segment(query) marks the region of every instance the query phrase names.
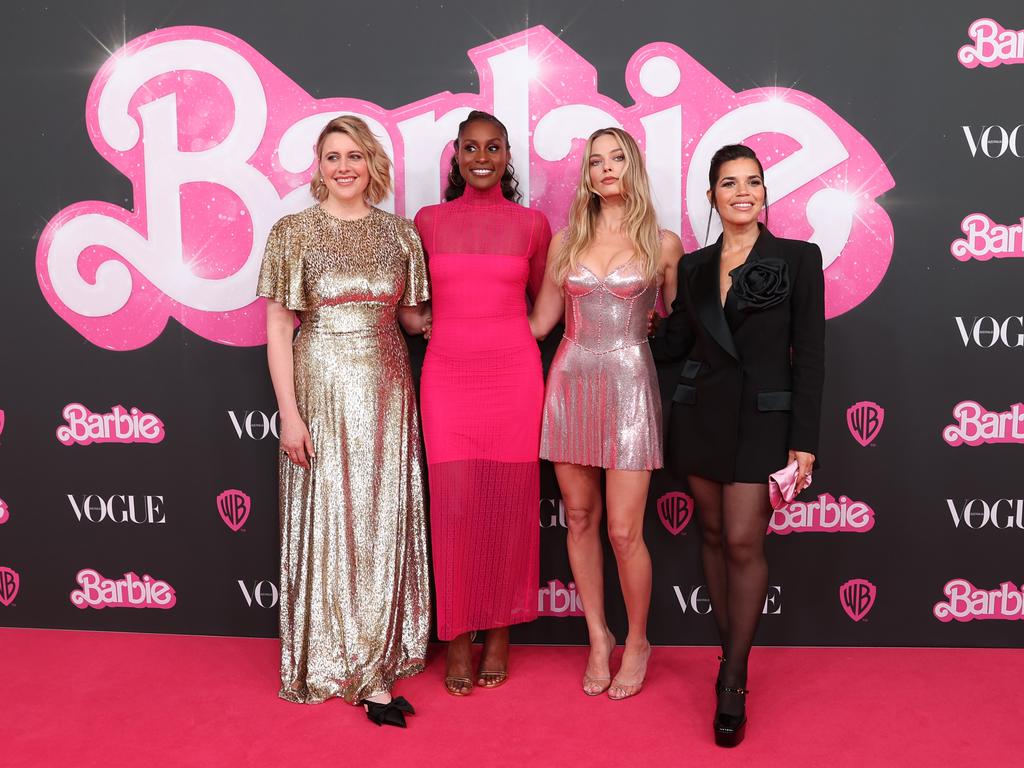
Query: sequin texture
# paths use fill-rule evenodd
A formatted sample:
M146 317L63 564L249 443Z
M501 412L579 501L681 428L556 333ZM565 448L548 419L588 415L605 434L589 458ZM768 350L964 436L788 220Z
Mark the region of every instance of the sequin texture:
M307 471L282 457L280 462L281 562L280 616L282 699L312 704L337 695L351 702L390 688L395 679L422 671L430 627L429 584L419 423L406 346L396 322L396 305L414 305L429 299L425 263L418 236L409 221L373 208L365 218L343 222L316 206L278 221L269 237L257 292L297 312L302 324L293 345L295 391L299 412L309 429L316 455Z
M651 470L662 467L661 406L656 371L647 341L647 319L657 300L657 288L628 264L601 279L584 267L569 275L564 286L566 331L549 371L546 387L540 455L550 461L625 470Z

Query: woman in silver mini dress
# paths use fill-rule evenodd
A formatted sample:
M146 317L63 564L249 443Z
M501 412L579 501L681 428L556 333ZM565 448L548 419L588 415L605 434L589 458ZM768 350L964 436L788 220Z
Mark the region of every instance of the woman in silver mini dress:
M583 603L590 637L590 653L583 679L583 691L591 696L606 692L615 701L638 694L643 686L650 650L646 629L651 587L651 563L643 538L643 520L651 471L662 466L661 407L655 367L647 343L648 318L657 301L659 288L665 292L665 305L671 307L682 246L676 234L658 229L643 158L632 136L618 128L607 128L590 135L568 226L552 240L544 284L530 318L535 337L544 338L565 312L565 334L547 377L540 457L554 462L568 522L568 551L577 591ZM616 642L605 619L602 551L599 528L602 513L601 470L605 470L607 524L630 624L619 671L613 681L609 661Z

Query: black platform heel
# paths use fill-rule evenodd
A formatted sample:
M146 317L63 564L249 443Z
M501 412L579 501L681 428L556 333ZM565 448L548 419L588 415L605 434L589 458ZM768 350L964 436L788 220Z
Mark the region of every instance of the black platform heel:
M386 703L373 702L365 699L359 702L366 707L367 718L379 726L385 725L406 728L405 714L415 714L414 707L403 697L399 696Z
M740 744L744 737L747 720L745 712L740 715L733 715L716 711L713 725L716 745L722 747L734 747ZM719 696L726 693L745 696L749 693L749 689L720 686L716 683L717 692Z

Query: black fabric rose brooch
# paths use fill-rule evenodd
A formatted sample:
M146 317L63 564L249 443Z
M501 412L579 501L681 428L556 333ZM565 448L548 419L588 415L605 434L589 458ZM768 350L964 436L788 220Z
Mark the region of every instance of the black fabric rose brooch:
M787 262L776 258L760 258L753 260L749 260L729 273L732 280L732 287L738 309L746 311L767 309L785 300L790 294L790 283Z

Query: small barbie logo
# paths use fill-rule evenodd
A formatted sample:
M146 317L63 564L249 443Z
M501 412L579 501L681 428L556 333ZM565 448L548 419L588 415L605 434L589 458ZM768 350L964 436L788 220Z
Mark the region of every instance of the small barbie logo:
M3 606L8 607L12 604L17 595L20 585L19 573L6 566L0 568L0 602Z
M0 436L2 436L5 424L5 411L2 409L0 409Z
M979 589L966 579L953 579L946 584L943 591L948 601L936 603L933 609L933 614L938 621L947 622L954 620L961 622L977 620L1024 620L1024 584L1019 588L1012 582L1003 582L998 589L989 590Z
M881 430L884 420L885 410L878 404L871 401L861 401L854 404L847 409L847 424L851 434L861 446L866 447L877 437Z
M9 509L6 503L0 498L0 525L4 524L9 521L10 516Z
M1015 443L1024 443L1024 404L1016 403L1005 412L991 412L975 401L962 401L953 408L953 416L958 420L956 424L947 425L942 432L942 437L947 444L954 447L962 445L977 446L982 444Z
M815 501L807 502L796 501L783 508L774 511L769 524L769 531L784 535L795 532L866 533L875 526L875 511L867 504L860 501L854 501L842 494L837 501L831 494L823 493Z
M57 440L67 447L73 444L86 445L94 443L160 443L165 437L164 423L154 414L148 413L134 407L127 409L120 405L114 406L109 413L94 413L80 403L71 403L63 409L62 414L67 423L57 428L56 433Z
M115 580L105 578L94 569L83 569L77 575L76 579L81 589L71 591L70 600L75 606L82 609L89 607L100 609L111 607L171 609L176 603L175 590L166 582L144 574L141 579L135 572L128 572L120 579Z
M983 213L971 213L961 221L961 229L964 236L953 241L950 247L951 254L959 261L964 262L974 259L981 261L987 261L993 258L1024 258L1024 216L1014 225L1004 225L998 224Z
M694 503L692 497L681 491L672 491L661 496L657 502L658 517L666 529L674 535L678 535L685 529L692 518L694 509Z
M968 29L968 35L974 43L960 47L957 56L959 63L966 68L973 69L980 65L989 68L995 67L1001 64L1015 64L1024 62L1024 31L1005 29L997 22L989 18L980 18L971 23Z
M575 588L575 582L570 582L567 587L558 579L550 581L539 589L538 598L538 614L542 616L563 617L569 616L576 617L584 615L582 602Z
M875 585L864 579L851 579L840 586L839 593L841 605L846 613L853 621L858 622L865 618L873 606L877 591Z
M217 497L217 506L221 519L233 531L238 532L246 521L250 513L251 507L251 499L248 494L233 488L220 493Z

